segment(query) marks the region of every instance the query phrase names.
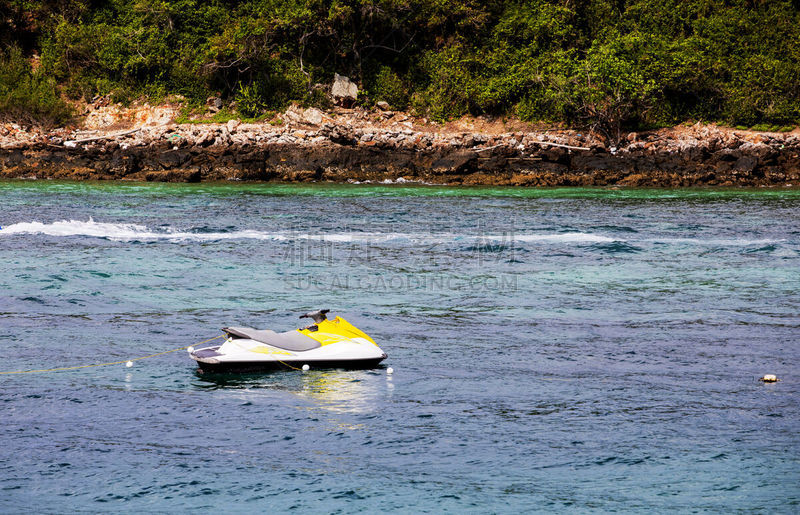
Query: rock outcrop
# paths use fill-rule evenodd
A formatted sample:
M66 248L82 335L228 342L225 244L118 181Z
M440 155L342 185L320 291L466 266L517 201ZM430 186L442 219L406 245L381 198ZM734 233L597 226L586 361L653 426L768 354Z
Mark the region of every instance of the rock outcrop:
M382 123L375 123L375 115L354 110L341 117L314 110L296 110L297 117L287 116L283 125L241 124L233 119L225 124L166 124L106 134L95 131L35 133L10 125L0 125L0 177L166 181L258 180L355 182L396 180L446 184L541 186L648 186L671 187L706 185L729 186L800 186L800 138L798 134L754 133L698 125L629 136L619 149L608 149L590 137L575 131L545 132L438 132L399 113L380 113Z

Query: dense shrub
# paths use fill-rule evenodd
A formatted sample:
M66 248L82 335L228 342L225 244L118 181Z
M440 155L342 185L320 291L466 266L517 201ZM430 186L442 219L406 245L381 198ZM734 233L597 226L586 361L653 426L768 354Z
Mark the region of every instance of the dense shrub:
M258 116L268 107L265 100L266 94L257 84L241 85L236 94L235 100L238 111L246 118L254 118Z
M347 75L361 84L363 104L384 100L396 108L411 107L440 121L466 114L515 114L527 120L547 120L594 126L613 140L627 127L672 124L691 118L726 122L735 125L791 125L800 122L800 12L794 0L395 0L132 0L33 2L26 0L0 0L0 46L21 48L24 56L40 53L43 69L32 89L52 91L51 77L72 97L110 94L126 100L138 95L178 93L198 101L215 92L236 102L243 114L252 115L294 102L324 105L321 84L331 84L334 72Z
M56 82L53 78L46 75L39 70L32 70L31 65L18 48L12 48L7 52L0 54L0 118L30 124L49 126L53 126L65 123L73 114L73 108L60 97Z
M407 108L409 104L409 85L391 68L387 66L382 66L376 74L372 77L367 86L367 94L375 101L386 101L392 108L401 110Z

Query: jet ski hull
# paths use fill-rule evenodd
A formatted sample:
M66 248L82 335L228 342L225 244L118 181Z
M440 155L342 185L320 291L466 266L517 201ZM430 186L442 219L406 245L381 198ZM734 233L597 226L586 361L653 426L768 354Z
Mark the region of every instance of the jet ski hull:
M336 369L355 370L376 368L386 357L385 353L382 357L365 359L331 360L320 360L316 361L308 360L276 361L248 361L232 362L232 361L213 363L197 360L197 364L201 373L242 373L265 372L302 369L303 365L308 364L311 370L318 369Z
M222 345L190 351L190 357L195 360L202 372L259 372L275 370L297 370L307 365L312 369L332 368L347 369L359 369L374 368L387 356L370 337L339 316L330 321L321 316L318 323L303 329L279 333L269 330L259 330L246 327L223 327L228 337ZM313 313L320 316L324 313Z

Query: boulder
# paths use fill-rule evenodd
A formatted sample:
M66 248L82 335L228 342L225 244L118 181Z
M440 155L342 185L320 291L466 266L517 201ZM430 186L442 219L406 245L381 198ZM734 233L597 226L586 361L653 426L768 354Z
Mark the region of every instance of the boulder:
M345 107L351 107L357 99L358 91L358 86L347 77L335 73L334 81L331 90L331 96L335 104Z
M317 132L318 136L324 137L331 141L340 145L355 145L358 140L353 129L351 127L332 124L329 123L322 126Z
M223 104L221 98L215 96L207 98L206 103L207 106L210 112L218 112L222 108Z
M377 107L383 111L390 111L391 109L390 105L387 102L383 101L378 101L376 104Z
M283 119L289 122L308 125L318 126L322 124L324 120L324 115L319 109L313 108L309 108L304 110L295 105L291 105L283 114Z
M309 108L302 112L302 121L307 124L312 125L320 125L323 120L323 113L319 109L313 108Z
M734 170L749 173L754 171L758 165L758 158L754 156L750 155L745 155L741 157L734 163L733 168Z

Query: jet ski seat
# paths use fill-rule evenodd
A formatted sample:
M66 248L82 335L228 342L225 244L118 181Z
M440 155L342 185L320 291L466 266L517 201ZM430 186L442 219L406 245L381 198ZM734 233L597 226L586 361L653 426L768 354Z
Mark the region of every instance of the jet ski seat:
M298 352L306 351L321 347L321 343L295 330L280 333L270 330L259 330L247 327L225 327L221 330L231 335L250 339L264 343L281 349Z

